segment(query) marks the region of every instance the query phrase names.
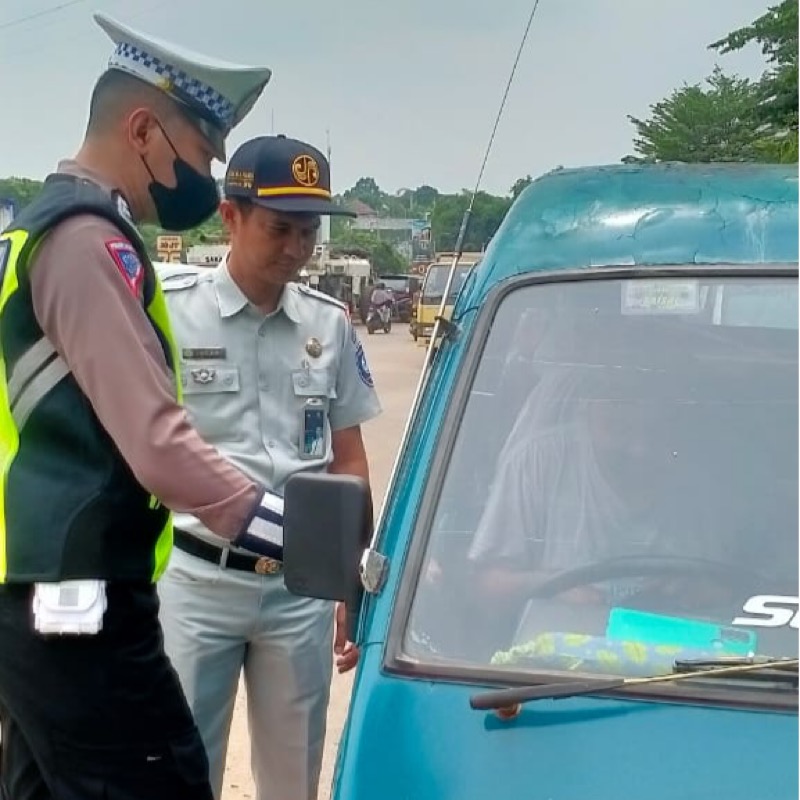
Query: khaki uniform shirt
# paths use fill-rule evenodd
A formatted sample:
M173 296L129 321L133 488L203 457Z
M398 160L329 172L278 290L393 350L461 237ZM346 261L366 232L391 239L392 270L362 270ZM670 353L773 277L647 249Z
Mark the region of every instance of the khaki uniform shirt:
M142 486L174 511L191 512L222 537L233 538L242 530L260 496L261 488L204 441L191 425L184 409L176 402L172 375L156 334L143 309L141 300L132 290L106 244L119 240L122 234L110 221L91 215L79 215L60 223L48 234L30 261L30 277L34 312L42 330L65 362L103 425ZM92 181L112 192L100 179L72 162L61 162L59 171Z
M192 421L202 436L252 479L280 494L288 477L300 471L324 471L333 458L330 433L363 424L381 412L362 346L342 304L326 295L299 284L289 284L283 292L276 311L266 316L251 304L233 280L224 261L215 269L174 266L161 269L162 281L179 350L184 401ZM324 434L316 449L305 453L304 416L311 400L324 414ZM177 527L219 545L219 541L197 515L183 514L176 516Z

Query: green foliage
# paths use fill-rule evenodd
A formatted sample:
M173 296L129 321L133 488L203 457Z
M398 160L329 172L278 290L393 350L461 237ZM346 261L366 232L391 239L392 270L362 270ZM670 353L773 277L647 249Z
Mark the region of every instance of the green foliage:
M746 79L727 76L717 67L707 81L707 89L699 85L686 86L674 91L669 97L651 106L649 119L644 120L628 116L636 129L634 148L643 161L671 161L704 162L757 160L758 154L755 145L757 139L753 127L753 110L758 98L755 86Z
M783 0L749 25L733 32L708 47L724 55L753 43L759 44L769 67L755 83L735 76L726 76L718 66L706 81L707 86L685 86L650 108L650 116L645 120L629 117L636 129L634 148L639 156L628 156L622 161L756 161L796 163L798 159L798 0Z
M343 198L346 203L355 200L359 200L378 212L382 211L382 207L385 203L386 194L382 192L374 178L370 177L361 177L353 187L344 193Z
M14 201L18 209L22 208L32 201L41 189L42 185L41 181L24 178L12 177L0 179L0 199L8 199Z
M757 43L770 66L757 84L757 100L754 117L760 127L757 148L763 158L789 163L798 161L798 0L785 0L770 9L750 25L732 32L724 38L709 46L723 54L741 49L752 43Z
M512 186L510 192L512 199L516 200L519 195L532 183L532 178L529 174L524 177L519 178Z
M384 192L372 177L364 177L342 195L340 201L345 204L358 200L368 205L376 211L379 217L393 217L407 219L428 220L431 226L434 246L437 251L448 251L454 249L465 211L469 204L470 193L466 190L458 194L446 195L429 185L423 185L413 189L401 189L395 196ZM334 246L356 245L370 251L369 258L380 272L404 271L408 265L392 246L409 237L407 232L377 231L352 231L348 219L334 218L331 227L331 239ZM511 198L494 196L484 192L477 194L464 247L465 251L478 251L485 247L498 228L514 197L532 181L529 175L515 181Z
M334 242L335 249L340 252L364 257L369 260L374 270L381 273L404 273L407 269L407 264L397 251L389 243L378 238L375 233L368 231L348 230Z
M463 246L464 251L476 252L485 248L498 228L510 206L510 198L498 197L480 191L476 196L472 215ZM464 214L469 204L470 193L465 191L458 195L441 196L434 209L431 219L433 241L438 251L454 251Z

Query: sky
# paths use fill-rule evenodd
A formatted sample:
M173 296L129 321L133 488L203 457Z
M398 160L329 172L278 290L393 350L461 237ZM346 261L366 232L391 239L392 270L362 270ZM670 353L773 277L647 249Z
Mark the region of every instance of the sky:
M278 132L312 143L324 151L330 137L333 190L341 193L363 176L372 176L386 192L428 184L448 193L474 187L512 63L533 4L532 0L183 0L3 0L0 4L0 72L4 94L0 130L0 177L13 175L40 179L78 149L84 129L92 84L106 64L113 45L91 16L100 10L135 28L207 54L239 63L266 65L273 70L272 79L253 111L229 137L229 152L251 137ZM646 116L649 106L683 84L703 81L717 62L727 71L756 79L765 65L757 46L723 57L706 46L765 12L770 0L541 0L486 167L482 189L504 195L519 176L539 175L555 167L613 163L632 151L633 128L626 115ZM214 173L222 177L225 167L217 163Z

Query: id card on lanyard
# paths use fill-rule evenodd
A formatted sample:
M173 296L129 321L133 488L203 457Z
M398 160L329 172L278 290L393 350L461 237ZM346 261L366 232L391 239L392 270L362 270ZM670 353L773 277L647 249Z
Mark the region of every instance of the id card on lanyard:
M299 448L301 458L310 460L325 457L325 404L323 400L318 398L310 398L304 403L301 413L300 437Z

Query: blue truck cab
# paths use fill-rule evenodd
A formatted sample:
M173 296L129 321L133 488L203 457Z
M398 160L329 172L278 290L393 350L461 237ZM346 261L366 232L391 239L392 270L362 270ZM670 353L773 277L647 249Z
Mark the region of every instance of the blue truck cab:
M301 593L360 601L357 624L362 653L332 787L333 800L626 800L788 800L797 796L798 500L798 187L796 166L662 164L556 170L534 181L516 200L481 261L465 281L417 398L378 523L353 583L362 544L351 533L367 502L353 482L335 476L301 476L287 485L286 581Z

